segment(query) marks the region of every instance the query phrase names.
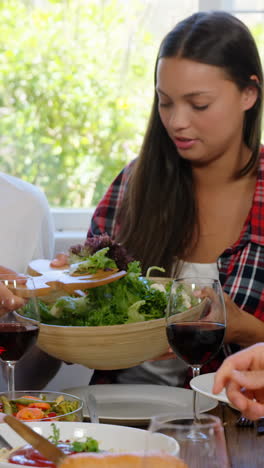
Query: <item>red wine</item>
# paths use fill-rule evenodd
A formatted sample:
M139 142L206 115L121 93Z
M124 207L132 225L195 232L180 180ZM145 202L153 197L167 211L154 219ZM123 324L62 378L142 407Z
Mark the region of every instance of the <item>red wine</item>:
M169 343L175 354L187 363L191 365L203 365L210 361L218 352L224 339L225 328L224 324L219 323L198 321L200 322L185 322L173 323L167 326L167 336Z
M15 361L19 360L30 347L36 342L38 335L39 330L37 326L30 325L18 323L0 323L0 358L5 361Z

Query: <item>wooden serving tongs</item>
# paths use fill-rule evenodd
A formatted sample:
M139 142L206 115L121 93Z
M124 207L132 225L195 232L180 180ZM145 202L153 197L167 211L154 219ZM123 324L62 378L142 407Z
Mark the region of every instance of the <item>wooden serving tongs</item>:
M7 415L3 413L0 416L0 422L4 422L7 424L18 434L26 441L32 445L36 449L45 457L49 460L58 465L67 457L58 447L42 436L18 419L11 415Z
M120 271L116 269L107 271L101 270L95 273L75 276L71 275L66 271L56 270L52 272L48 272L38 276L33 276L34 286L34 290L28 282L23 284L19 283L14 287L10 288L13 293L20 297L27 298L34 296L46 296L57 290L62 290L69 294L73 294L77 290L81 290L98 287L115 281L126 275L126 271L122 270Z

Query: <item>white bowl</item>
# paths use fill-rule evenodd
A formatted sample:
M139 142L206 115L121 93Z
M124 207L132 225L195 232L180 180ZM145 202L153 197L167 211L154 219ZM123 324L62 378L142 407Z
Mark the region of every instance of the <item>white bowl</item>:
M145 430L128 427L102 424L63 422L55 422L60 431L60 439L65 440L72 440L89 436L95 438L99 443L99 448L102 450L113 451L118 453L123 452L140 452L144 453L147 450L160 450L175 455L179 454L179 444L172 438L156 433L152 434ZM9 427L5 424L0 424L0 434L4 436L13 447L19 447L27 443ZM36 423L32 422L26 424L45 437L49 437L52 433L51 423L47 422L40 422ZM0 462L0 468L21 468L21 465L11 464L7 462Z

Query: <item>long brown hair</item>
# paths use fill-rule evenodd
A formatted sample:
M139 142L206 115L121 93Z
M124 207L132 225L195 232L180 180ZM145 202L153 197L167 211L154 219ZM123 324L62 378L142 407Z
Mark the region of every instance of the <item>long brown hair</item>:
M169 137L161 121L159 114L157 93L155 92L153 105L145 136L139 156L134 166L118 217L120 224L118 239L137 259L141 260L144 272L151 265L163 266L169 274L174 258L181 257L186 254L199 234L199 226L191 167L189 162L180 157L175 146ZM257 164L261 137L262 94L263 78L261 63L255 42L247 27L240 20L225 12L213 12L205 13L199 12L182 21L166 35L160 46L155 69L155 86L158 61L162 58L178 56L202 63L217 66L225 70L232 81L242 90L251 85L258 87L258 97L254 106L245 113L244 128L244 141L251 150L252 155L248 163L239 173L238 177L244 176ZM259 82L250 80L251 75L257 75Z

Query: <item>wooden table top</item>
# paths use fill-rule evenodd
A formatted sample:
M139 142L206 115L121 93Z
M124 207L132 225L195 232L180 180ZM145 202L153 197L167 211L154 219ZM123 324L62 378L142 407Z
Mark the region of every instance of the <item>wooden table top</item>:
M207 413L209 413L219 417L223 424L224 428L228 454L230 462L230 468L264 468L264 436L258 435L255 427L237 427L236 422L239 416L239 413L224 403L219 403L217 407ZM147 429L148 427L137 426L141 429Z
M217 407L207 413L209 413L219 417L223 424L224 428L228 454L230 462L230 468L264 468L264 436L258 436L255 427L237 427L236 422L239 416L239 412L238 412L227 405L223 403L219 403ZM143 428L147 430L147 427Z
M220 404L213 410L209 412L221 418L224 427L228 453L230 460L231 468L264 468L264 436L258 435L257 434L255 427L237 427L236 424L239 414L238 412L232 409L228 405Z

